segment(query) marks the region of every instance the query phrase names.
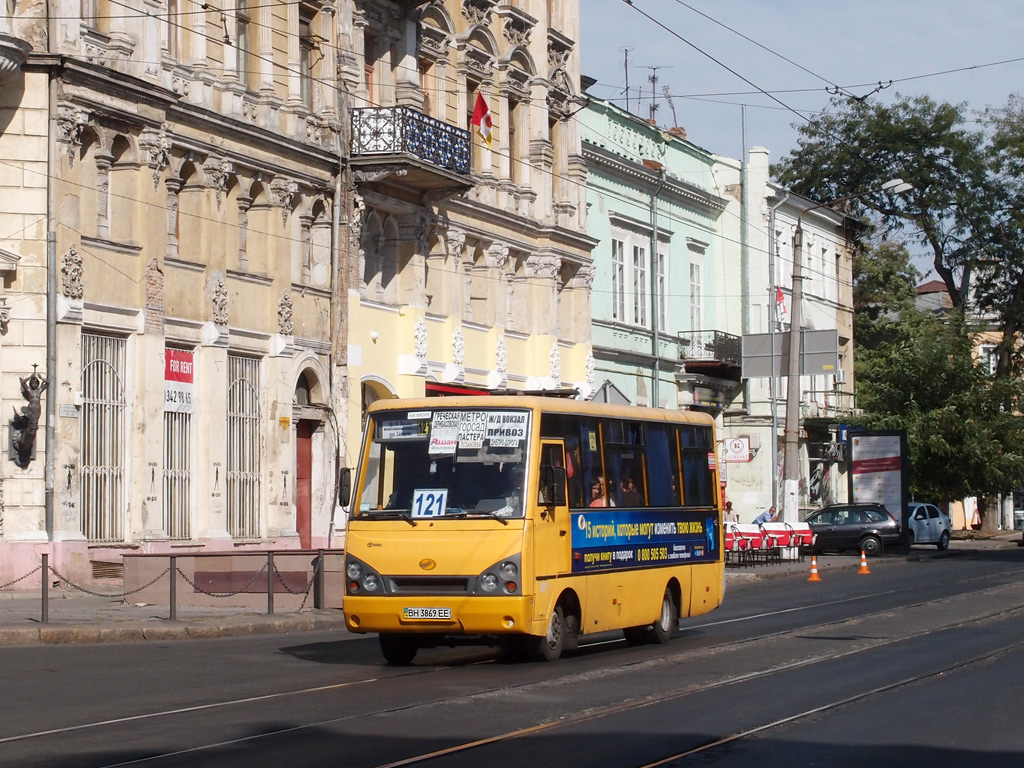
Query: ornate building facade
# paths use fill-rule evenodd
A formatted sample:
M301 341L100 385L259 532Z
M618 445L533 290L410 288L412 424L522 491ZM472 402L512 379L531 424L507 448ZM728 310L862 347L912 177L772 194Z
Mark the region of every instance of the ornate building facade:
M335 543L344 518L336 499L336 473L358 446L361 410L372 397L419 394L445 384L537 388L588 384L590 247L584 231L586 177L571 116L578 100L577 4L573 2L240 2L224 9L178 0L133 4L55 0L49 4L10 2L0 12L0 245L0 368L3 402L17 417L3 428L12 445L0 468L0 585L30 571L45 550L64 575L83 579L129 552L323 547ZM468 131L478 92L493 111L494 137L489 149Z
M343 29L344 44L357 55L342 74L354 103L352 170L355 211L352 247L359 255L349 261L350 381L359 383L361 408L380 397L424 395L467 388L553 389L574 386L586 397L591 387L589 297L593 274L586 224L586 172L575 113L583 103L579 96L578 6L576 2L451 0L426 4L410 15L390 3L357 3L351 26ZM492 141L486 143L471 122L479 103L488 107L493 125ZM352 410L348 430L358 432L360 411Z

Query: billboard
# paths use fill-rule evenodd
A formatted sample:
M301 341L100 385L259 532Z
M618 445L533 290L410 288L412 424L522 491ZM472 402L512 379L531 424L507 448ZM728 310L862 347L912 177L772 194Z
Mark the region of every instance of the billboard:
M774 334L750 334L742 336L742 374L743 378L768 377L773 376L773 360L775 377L789 376L789 332L779 332ZM835 374L839 367L838 344L838 331L834 329L824 330L801 330L801 375L816 375Z
M903 517L906 506L908 486L907 470L908 466L906 431L854 432L850 431L849 436L850 483L850 499L854 502L870 502L881 503L900 521L902 530L906 528L906 522Z

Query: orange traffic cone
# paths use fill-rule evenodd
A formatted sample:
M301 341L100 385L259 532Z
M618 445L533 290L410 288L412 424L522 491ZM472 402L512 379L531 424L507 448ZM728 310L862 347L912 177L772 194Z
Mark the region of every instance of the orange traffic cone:
M816 562L816 557L812 555L812 562L811 573L808 582L820 582L821 580L818 574Z
M857 574L870 574L870 570L868 568L865 551L861 550L861 563Z

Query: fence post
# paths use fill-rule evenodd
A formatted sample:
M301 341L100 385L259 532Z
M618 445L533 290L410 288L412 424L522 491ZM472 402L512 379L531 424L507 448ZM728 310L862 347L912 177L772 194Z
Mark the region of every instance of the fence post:
M314 587L314 609L323 611L325 603L324 587L325 583L324 576L325 558L324 549L319 549L316 564Z
M42 569L41 578L41 623L45 624L48 623L48 587L49 577L48 554L44 553L41 556L42 560L41 569Z
M170 614L169 621L176 621L176 578L177 570L176 563L177 557L174 555L170 555L170 581L169 592Z
M274 556L273 551L268 551L267 597L267 612L271 616L274 612Z

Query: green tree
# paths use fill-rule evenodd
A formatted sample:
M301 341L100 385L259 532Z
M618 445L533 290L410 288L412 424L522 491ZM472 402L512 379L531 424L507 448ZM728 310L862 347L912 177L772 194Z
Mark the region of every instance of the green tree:
M866 413L856 424L869 429L901 429L907 431L911 465L910 490L919 497L952 500L976 495L982 502L983 526L995 528L994 516L985 514L984 500L1015 486L1024 472L1024 423L1015 409L1021 402L1021 386L1017 380L994 378L973 360L971 353L977 329L970 326L958 310L942 318L910 308L901 312L899 321L888 326L889 334L874 347L861 348L857 355L858 403ZM1015 408L1004 407L1009 401Z
M968 125L964 106L898 96L890 106L874 101L834 100L829 110L799 128L798 148L773 169L779 181L811 199L824 201L865 193L850 204L851 214L862 214L875 225L864 232L894 239L901 233L910 243L925 249L950 298L953 311L942 319L910 309L906 289L916 278L896 246L865 247L855 262L855 327L858 403L865 411L863 427L907 429L910 442L913 490L921 495L951 499L977 495L982 503L983 526L995 524L984 512L987 497L1022 487L1024 464L1019 373L1021 369L1020 338L1024 323L1024 102L1013 97L1004 108L988 111L985 130ZM976 364L973 353L978 329L967 318L983 317L1002 334L995 378ZM897 196L878 190L883 183L896 176L914 185L910 192Z
M917 284L921 276L918 270L912 265L909 252L904 241L884 240L876 244L864 242L853 253L853 279L854 335L857 349L874 349L880 343L894 334L902 313L914 307Z
M975 254L972 238L980 223L985 225L990 208L992 180L983 132L967 128L964 106L937 103L926 97L898 97L893 104L835 98L827 111L798 126L798 148L772 168L779 181L810 199L825 201L866 192L851 204L854 211L871 211L881 231L891 234L901 230L929 251L933 267L946 286L954 307L965 306ZM911 191L897 196L877 189L895 177L914 185Z

